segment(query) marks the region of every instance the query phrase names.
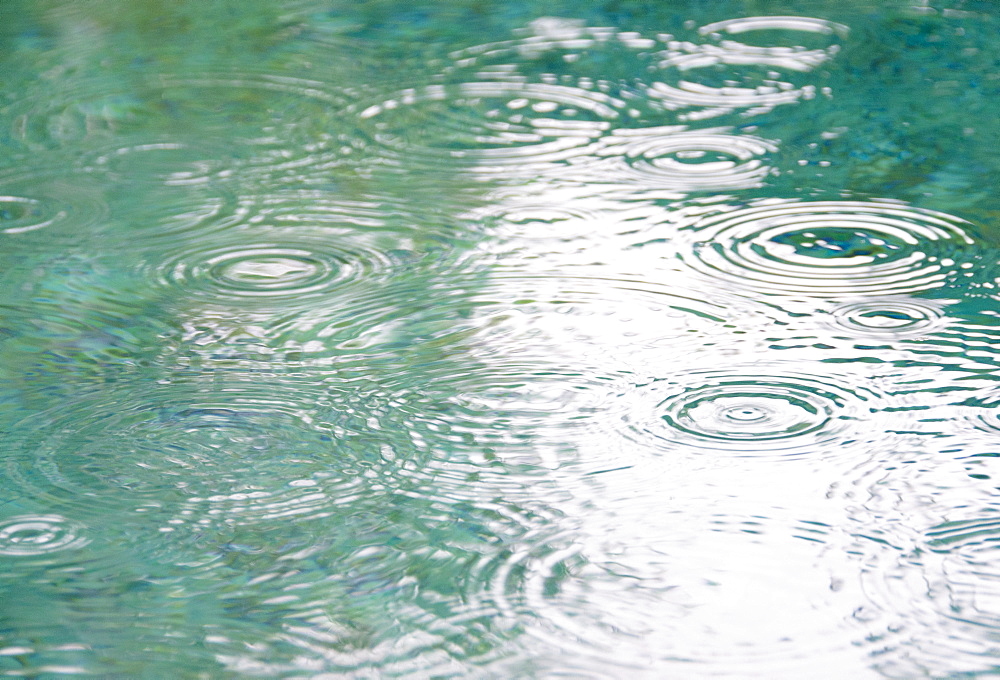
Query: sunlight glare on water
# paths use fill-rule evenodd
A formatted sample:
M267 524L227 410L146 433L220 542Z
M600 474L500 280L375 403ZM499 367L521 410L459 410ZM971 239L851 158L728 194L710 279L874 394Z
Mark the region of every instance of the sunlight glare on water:
M180 4L8 0L0 13L0 314L0 419L0 675L5 677L196 678L966 678L994 676L1000 667L1000 496L992 481L1000 434L1000 312L995 94L1000 80L1000 10L981 0L626 2L266 2Z

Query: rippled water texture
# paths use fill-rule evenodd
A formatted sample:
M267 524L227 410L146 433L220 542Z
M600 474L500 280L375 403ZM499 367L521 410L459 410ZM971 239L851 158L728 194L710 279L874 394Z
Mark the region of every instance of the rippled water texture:
M987 678L1000 674L1000 497L993 468L1000 455L1000 266L996 158L1000 9L982 0L631 2L351 2L133 3L6 0L0 12L0 442L0 676L31 678L604 678L829 679Z

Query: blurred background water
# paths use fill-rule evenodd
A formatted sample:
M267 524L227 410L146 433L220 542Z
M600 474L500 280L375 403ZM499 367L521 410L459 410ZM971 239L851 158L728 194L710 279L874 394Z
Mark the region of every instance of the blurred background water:
M1000 674L1000 501L993 462L1000 454L998 358L1000 71L1000 7L984 0L755 0L442 2L5 0L0 8L0 442L0 676L42 678L974 678Z

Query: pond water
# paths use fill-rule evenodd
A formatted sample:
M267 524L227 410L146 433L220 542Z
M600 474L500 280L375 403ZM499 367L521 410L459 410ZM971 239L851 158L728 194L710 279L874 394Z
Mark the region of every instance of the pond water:
M1000 674L1000 382L1000 196L994 186L1000 171L1000 8L986 0L442 1L241 0L237 2L5 0L0 11L0 425L0 676L42 678L974 678Z

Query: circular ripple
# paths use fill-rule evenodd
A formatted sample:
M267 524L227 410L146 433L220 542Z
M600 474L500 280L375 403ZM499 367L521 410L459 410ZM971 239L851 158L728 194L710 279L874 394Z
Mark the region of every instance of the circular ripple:
M330 284L330 279L343 279L350 276L350 267L346 262L338 269L331 260L318 259L308 251L273 246L268 248L244 249L216 255L185 272L182 264L172 270L177 279L192 278L207 278L217 282L219 288L226 290L235 295L262 296L307 294Z
M968 223L947 215L888 202L832 201L822 202L768 201L746 208L712 212L690 220L685 226L693 231L690 253L678 255L690 266L718 284L768 293L802 294L836 299L847 296L899 294L923 291L943 286L963 266L955 260L969 253L974 241L967 233Z
M729 442L746 440L765 441L805 435L827 426L833 413L828 397L804 389L793 384L748 382L738 381L709 386L661 403L664 412L663 419L668 425L690 435Z
M61 210L53 211L51 206L47 207L43 202L36 199L16 196L0 196L0 225L2 225L2 232L7 234L28 232L45 227L66 216L65 212Z
M612 156L620 159L619 167L600 166L603 181L626 180L653 188L664 188L685 191L750 188L760 186L771 170L760 157L777 151L777 145L771 141L752 136L731 134L731 128L716 128L700 131L656 130L628 130L616 131L604 139L604 144L596 153L601 157Z
M70 169L66 170L46 170L0 174L0 235L9 235L11 245L16 240L20 247L28 240L40 239L50 250L54 242L61 243L79 240L82 234L91 234L107 216L108 210L106 190L92 175Z
M625 435L655 450L698 451L711 450L738 456L790 457L810 455L824 458L840 453L844 444L860 436L859 423L869 419L879 400L878 395L863 388L845 386L836 381L800 373L754 369L746 372L694 371L620 391L614 398L623 403L614 413L626 427Z
M830 316L832 328L839 331L847 331L854 335L899 339L919 337L926 335L944 326L946 321L940 307L932 301L900 297L898 298L884 298L847 303L833 309Z
M439 271L445 252L460 244L453 229L448 240L443 236L448 227L422 229L415 227L413 218L374 199L345 201L321 191L301 191L245 197L231 206L219 198L163 227L172 235L163 244L170 247L152 249L141 266L143 274L165 288L183 292L185 298L293 303L297 309L311 316L323 310L312 304L317 297L337 294L367 286L372 291L411 272L424 261L433 261ZM178 250L179 235L188 233L198 241L183 240L185 247ZM150 243L159 243L156 233L150 235Z
M200 250L189 249L148 267L149 275L158 283L168 289L184 290L186 295L215 300L250 301L254 300L292 302L301 307L318 297L342 293L352 284L379 280L391 272L395 259L357 236L344 233L331 233L325 238L282 237L279 241L234 245L212 244Z
M88 540L82 535L83 527L59 515L21 515L0 521L0 555L23 556L39 555L63 550L77 548L87 544Z

